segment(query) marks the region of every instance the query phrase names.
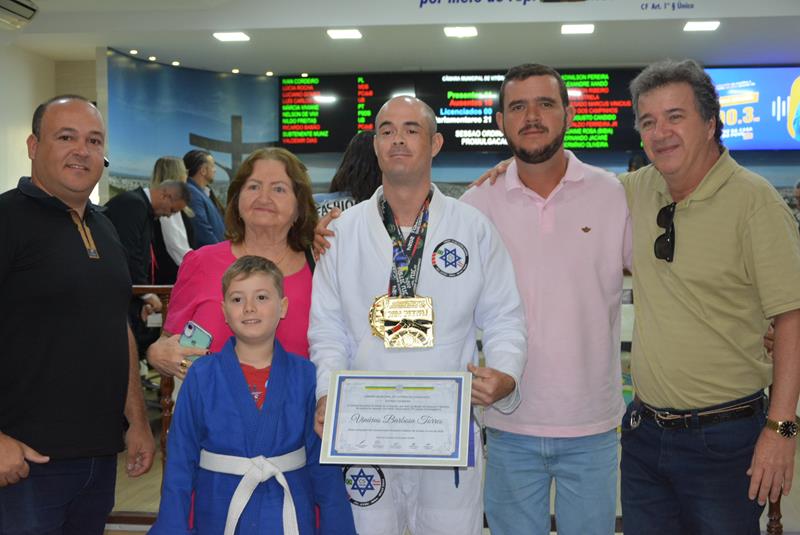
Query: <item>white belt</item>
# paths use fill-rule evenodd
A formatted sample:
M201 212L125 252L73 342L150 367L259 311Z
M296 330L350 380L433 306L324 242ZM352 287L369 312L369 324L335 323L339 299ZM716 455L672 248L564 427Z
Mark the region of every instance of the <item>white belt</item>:
M282 515L285 535L299 535L299 531L292 496L283 473L299 469L306 465L305 449L302 447L294 451L280 456L267 458L262 456L249 458L212 453L205 450L201 450L199 466L204 469L215 472L243 476L232 497L227 515L224 535L233 535L240 517L258 484L274 477L282 487L284 491L284 498Z

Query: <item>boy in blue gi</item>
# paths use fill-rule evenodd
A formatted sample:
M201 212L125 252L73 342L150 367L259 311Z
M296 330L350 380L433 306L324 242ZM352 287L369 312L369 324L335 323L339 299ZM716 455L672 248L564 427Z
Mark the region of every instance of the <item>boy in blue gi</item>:
M315 405L315 368L309 361L285 351L275 337L275 331L288 306L288 300L283 294L283 275L271 261L255 256L244 256L231 265L223 276L223 310L226 321L235 334L219 353L198 359L192 366L181 389L169 435L168 454L159 513L150 534L263 534L310 535L316 533L314 505L319 504L321 520L319 534L354 535L355 530L340 467L319 465L320 442L313 428ZM193 525L189 527L193 500Z

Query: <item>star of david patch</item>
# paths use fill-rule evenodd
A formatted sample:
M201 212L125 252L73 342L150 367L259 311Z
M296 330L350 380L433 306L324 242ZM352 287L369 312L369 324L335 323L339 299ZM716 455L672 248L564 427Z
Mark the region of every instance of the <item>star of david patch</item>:
M453 239L446 239L436 246L432 255L432 263L437 272L447 277L454 277L459 275L465 271L468 265L469 257L466 247L461 243Z
M349 501L354 505L360 507L367 507L379 501L384 494L386 485L383 472L378 466L373 466L348 465L343 467L343 475L345 484L349 497Z

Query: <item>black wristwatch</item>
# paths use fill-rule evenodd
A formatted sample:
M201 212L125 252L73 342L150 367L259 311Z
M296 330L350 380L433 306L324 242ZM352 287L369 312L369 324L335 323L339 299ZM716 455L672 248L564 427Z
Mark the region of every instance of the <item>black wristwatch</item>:
M766 418L766 427L777 432L781 436L787 438L794 438L798 433L798 419L783 421L777 421Z

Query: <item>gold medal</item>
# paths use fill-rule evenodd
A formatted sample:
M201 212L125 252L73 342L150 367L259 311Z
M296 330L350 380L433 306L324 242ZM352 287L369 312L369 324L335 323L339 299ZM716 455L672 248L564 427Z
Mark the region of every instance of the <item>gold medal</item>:
M376 297L369 311L369 321L373 335L379 338L384 338L384 320L383 311L386 300L388 297L386 294Z
M408 298L390 297L385 297L382 303L383 333L384 344L386 348L416 348L433 347L434 341L433 323L434 323L432 300L428 297L417 296Z

